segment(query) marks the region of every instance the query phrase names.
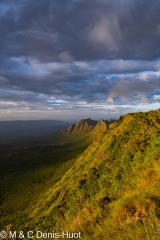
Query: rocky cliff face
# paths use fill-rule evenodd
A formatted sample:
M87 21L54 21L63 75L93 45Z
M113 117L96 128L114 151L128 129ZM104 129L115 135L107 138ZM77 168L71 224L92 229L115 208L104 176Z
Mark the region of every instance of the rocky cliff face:
M70 135L72 134L77 135L75 134L86 133L91 132L93 130L94 135L95 134L99 134L97 133L107 130L108 128L107 126L112 123L116 121L112 119L106 120L102 120L98 122L98 121L87 118L88 119L83 119L79 121L75 124L71 125L65 129L60 132L59 135L64 136Z
M66 135L64 136L68 135L73 134L85 133L89 132L94 129L98 121L93 120L89 118L85 119L83 119L79 121L75 124L71 125L67 128L60 132L60 135Z

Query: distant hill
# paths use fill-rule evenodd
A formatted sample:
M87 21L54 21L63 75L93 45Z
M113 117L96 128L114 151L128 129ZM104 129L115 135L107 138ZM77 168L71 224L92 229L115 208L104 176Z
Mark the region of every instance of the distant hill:
M95 127L97 129L92 133L98 132L100 129L100 125L101 127L102 128L106 128L107 130L107 125L108 125L114 122L116 120L111 119L107 120L102 120L98 122L98 121L90 119L91 118L86 118L88 119L83 119L79 121L75 124L71 125L65 129L59 132L59 135L63 136L74 135L78 134L78 135L82 133L87 133L91 132ZM103 127L102 126L103 124Z
M71 125L65 129L60 132L59 135L63 135L66 136L72 134L77 134L90 132L96 125L98 121L93 120L89 118L85 119L83 119L79 121L75 124Z

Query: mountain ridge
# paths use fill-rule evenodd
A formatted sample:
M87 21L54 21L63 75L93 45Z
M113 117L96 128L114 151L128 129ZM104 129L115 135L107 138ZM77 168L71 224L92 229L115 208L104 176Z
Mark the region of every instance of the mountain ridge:
M57 232L65 231L76 232L82 232L82 240L97 240L110 239L119 240L128 239L132 240L139 239L158 239L158 229L160 229L160 192L159 188L160 176L160 110L141 113L129 113L121 117L112 124L108 124L103 120L99 121L89 134L81 135L79 142L83 143L84 139L92 136L92 140L89 146L77 156L70 166L60 179L52 184L29 210L24 217L22 223L21 213L18 214L15 221L27 230L31 228L35 230L40 229L45 232L55 228ZM66 147L64 154L70 149ZM68 146L71 146L69 141Z
M64 135L77 134L90 132L96 125L98 121L93 120L89 118L85 119L82 119L75 124L70 125L70 126L65 129L61 131L60 131L59 135Z
M88 233L88 237L82 239L105 239L102 233L103 230L107 237L111 237L106 239L114 239L110 236L116 231L112 229L113 221L117 229L120 228L119 221L121 221L125 229L129 220L133 232L134 223L141 228L139 233L144 240L144 230L143 226L139 226L139 221L145 221L148 225L152 215L156 216L156 220L152 219L155 228L159 226L156 222L160 221L159 212L159 204L157 192L158 186L160 179L160 162L159 157L160 153L159 149L160 143L160 110L142 113L127 114L121 117L114 123L108 126L108 128L103 130L99 136L84 152L76 161L73 166L54 187L49 190L45 198L40 204L41 208L36 208L30 216L34 219L34 216L44 217L44 225L49 224L51 212L55 216L60 216L53 221L57 229L67 229L76 231L81 230L84 236ZM111 227L103 228L106 224L111 225ZM42 209L46 209L45 214L43 213ZM102 126L105 121L101 121Z
M82 119L80 120L76 123L69 126L63 130L59 132L59 135L62 136L73 135L87 133L91 132L95 127L96 129L96 127L99 122L104 123L104 125L113 123L116 120L111 119L107 120L103 120L103 119L99 121L93 120L90 118L86 118L88 119Z

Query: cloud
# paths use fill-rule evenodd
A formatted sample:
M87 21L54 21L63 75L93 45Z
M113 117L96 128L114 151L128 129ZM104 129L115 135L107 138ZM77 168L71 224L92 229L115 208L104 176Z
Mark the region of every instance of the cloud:
M159 104L160 100L157 96L160 94L160 46L159 44L160 2L151 0L142 1L134 0L115 0L111 1L95 0L68 1L52 0L31 0L15 1L7 0L5 1L0 1L0 74L0 106L2 110L22 109L28 109L38 111L51 108L56 111L60 111L66 109L99 109L99 111L103 111L112 104L117 109L124 105L138 106L138 104L150 104L154 101ZM55 102L59 100L63 100L60 102Z
M26 0L22 1L1 1L0 8L3 9L0 14L0 25L1 33L0 46L1 54L17 57L22 56L31 57L44 62L53 61L61 61L60 54L66 51L77 61L89 60L112 59L139 59L148 60L158 58L160 53L159 40L159 29L160 15L159 17L160 2L151 0L148 0L144 2L135 0L131 1L120 1L116 0L110 1L85 0L68 2L63 3L62 1L54 0L41 0L37 1Z
M148 74L144 73L142 73L141 75L140 73L139 79L143 81L146 81L150 78Z
M107 102L113 104L114 103L113 98L109 97L107 98Z
M59 63L55 62L51 63L42 63L31 60L29 65L25 63L23 58L12 58L10 65L6 65L6 70L0 70L1 78L4 81L0 81L1 91L1 100L8 99L16 101L24 101L33 103L31 109L37 101L46 106L48 101L51 97L55 99L61 99L70 103L75 103L79 101L85 101L89 103L95 102L100 103L115 103L120 104L125 101L133 100L130 101L135 101L135 98L139 99L138 94L142 93L146 95L153 94L158 90L160 73L157 70L158 62L150 64L142 61L143 62L136 63L135 61L131 62L124 61L122 66L119 60L112 61L90 62L73 62L69 63L63 62ZM148 72L137 72L140 70L139 65L141 65L141 69L153 69L156 71ZM147 75L148 77L147 81L142 81L141 77ZM7 67L11 69L7 71Z
M89 33L89 39L98 49L99 47L100 44L103 47L115 47L113 46L117 43L115 42L120 39L120 31L117 18L116 16L112 16L108 18L103 17L99 20L98 20Z
M120 97L125 97L123 96L127 97L128 96L130 92L129 90L130 88L129 89L129 84L123 81L119 82L112 88L112 89L109 94L110 99L111 98Z
M152 102L152 100L147 98L146 96L154 95L152 94L157 91L156 87L152 83L144 81L140 81L142 80L137 76L134 78L134 75L130 76L121 76L121 78L111 89L109 93L109 97L115 99L117 99L117 103L119 101L120 105L123 102L127 102L125 103L131 102L134 104L135 102L138 103L138 99L139 99L144 102ZM141 94L146 94L142 96L141 95ZM140 98L139 96L140 94Z
M140 96L140 100L144 103L151 103L156 102L152 99L147 98L144 96Z
M74 57L67 51L64 51L60 53L58 57L59 60L60 58L60 61L65 62L73 62L74 61Z

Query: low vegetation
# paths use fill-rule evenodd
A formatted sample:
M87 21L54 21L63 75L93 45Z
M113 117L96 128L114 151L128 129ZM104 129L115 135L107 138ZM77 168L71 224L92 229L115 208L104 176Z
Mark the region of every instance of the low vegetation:
M160 110L143 113L139 113L129 114L122 116L115 122L107 126L102 127L103 121L99 125L99 130L93 129L94 134L89 133L90 139L94 136L94 140L85 151L74 160L71 163L59 177L58 181L54 182L50 178L50 184L46 185L45 192L30 207L25 216L26 221L22 220L18 223L14 218L11 223L9 218L8 223L17 224L16 227L23 226L24 229L32 229L36 230L40 229L45 232L56 230L58 232L64 230L74 232L81 231L83 240L96 239L96 240L107 239L112 239L116 240L120 239L135 240L143 239L149 240L160 239ZM62 168L67 163L63 152L63 161ZM88 135L85 135L86 140Z
M23 139L11 141L1 144L0 151L1 158L0 165L0 174L1 178L0 185L0 229L9 224L12 224L16 229L23 225L29 212L31 207L42 197L49 187L54 186L55 183L60 180L67 170L71 168L77 156L79 156L87 147L93 139L93 137L86 134L79 137L61 138L62 137L42 138L37 138Z

